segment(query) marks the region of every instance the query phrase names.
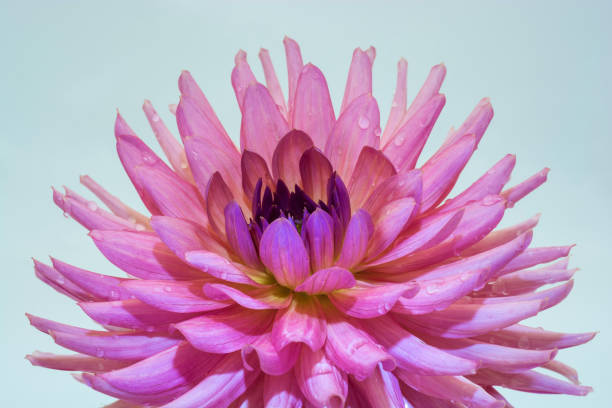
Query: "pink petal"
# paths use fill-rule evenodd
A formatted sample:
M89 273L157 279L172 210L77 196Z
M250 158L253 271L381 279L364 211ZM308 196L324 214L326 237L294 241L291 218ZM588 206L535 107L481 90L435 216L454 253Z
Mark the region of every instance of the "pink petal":
M493 231L481 240L468 248L462 252L462 256L468 256L491 249L504 244L527 231L528 231L536 227L540 217L539 213L537 215L525 221L510 227Z
M100 358L81 355L58 355L50 353L45 353L36 351L30 355L26 355L26 359L34 366L38 366L51 369L59 370L74 371L103 372L122 368L130 364L129 362L108 360Z
M397 378L390 372L378 367L369 377L362 381L351 381L351 385L357 390L360 395L364 396L366 401L373 407L404 408L404 401Z
M128 279L99 274L70 265L53 258L51 258L54 268L69 280L97 299L95 300L120 300L130 298L131 294L122 287L121 283L130 280Z
M371 59L367 52L358 48L354 50L346 85L341 109L341 113L343 113L353 101L363 94L372 94L372 69L373 59Z
M555 264L543 268L528 270L522 270L505 275L493 281L482 291L478 294L497 295L513 295L530 292L534 291L543 285L566 281L572 278L577 269L567 269L566 261L561 261L564 265L562 266Z
M559 349L573 347L587 342L594 338L596 332L584 333L561 333L544 330L540 328L533 328L517 324L500 330L482 335L476 338L478 340L509 347L539 350L550 349Z
M42 281L60 293L69 297L77 301L97 300L96 297L86 291L68 279L54 268L44 264L34 259L34 263L35 275Z
M406 171L414 168L424 146L439 115L445 104L446 100L444 95L439 94L434 96L421 108L412 116L402 124L383 148L383 151L395 166L398 171Z
M87 332L87 330L82 328L67 325L57 322L26 313L26 317L27 317L31 325L40 331L47 334L51 331L59 331L67 333L71 333L80 334Z
M366 145L361 151L351 178L348 187L352 208L361 208L364 204L370 195L383 181L396 174L394 166L382 152Z
M256 282L265 283L269 280L267 276L266 272L253 270L243 266L237 263L233 263L224 257L214 253L202 250L191 251L186 253L186 259L189 264L216 278L230 282L246 284L256 286Z
M480 384L493 385L501 385L508 388L527 392L551 394L564 394L582 396L586 395L593 390L591 387L581 386L571 383L530 370L525 372L512 374L496 372L492 370L483 370L470 378Z
M509 207L513 207L515 203L530 193L542 184L547 180L547 175L550 169L545 167L544 169L534 175L523 182L509 189L503 191L501 195L503 197L506 199Z
M237 305L231 307L212 312L175 324L175 328L180 331L193 346L203 351L214 353L231 353L253 342L267 331L275 315L275 311L265 310L260 311L256 310L245 309Z
M279 218L270 224L266 229L261 237L259 250L261 261L271 272L277 280L279 284L290 288L294 288L306 279L309 275L309 263L308 254L300 237L295 227L292 222L285 218Z
M409 387L402 382L399 383L403 394L410 406L414 408L464 408L465 406L463 403L452 400L441 399L428 396ZM510 408L514 407L506 407Z
M244 365L247 370L255 370L259 369L273 378L288 373L294 366L300 354L300 348L303 346L299 343L293 343L285 347L281 350L277 350L271 341L271 336L269 332L257 338L254 342L243 347L241 353Z
M369 242L372 235L374 226L370 215L365 211L360 209L352 216L347 227L339 258L335 265L348 269L350 269L359 263L365 257Z
M547 369L562 375L573 383L579 385L580 383L577 372L575 369L557 360L553 360L542 365L542 369L543 368Z
M252 407L263 406L263 389L264 375L260 375L246 390L246 391L231 403L228 408L247 408Z
M476 146L476 141L474 135L467 135L443 151L436 157L426 162L421 168L423 175L423 196L421 204L421 212L424 212L433 207L434 207L446 197L454 185L460 173L471 156Z
M316 202L326 199L327 184L332 174L332 166L325 155L315 148L312 148L305 151L300 160L299 164L303 190Z
M364 321L364 327L396 361L398 367L415 374L440 376L441 375L458 375L474 373L478 367L478 363L461 357L455 356L428 344L399 326L394 320L387 316L383 316L379 318Z
M403 173L399 173L388 178L379 184L369 196L363 207L367 211L375 217L380 213L385 206L391 202L402 198L413 197L418 204L421 200L422 182L422 178L420 170L416 170Z
M293 190L294 186L300 184L301 178L299 164L300 159L306 150L313 147L313 142L307 134L298 130L292 130L281 138L273 153L272 160L272 174L275 180L282 180L290 190Z
M371 259L376 257L388 248L392 244L402 231L411 221L416 214L417 210L417 204L414 198L409 197L393 201L381 209L378 218L373 220L375 229L368 246L367 259Z
M482 98L459 129L450 132L442 147L445 147L454 143L463 136L469 134L474 134L478 144L492 119L494 113L489 98Z
M275 185L270 174L266 161L259 154L244 149L242 156L241 163L242 185L244 193L247 198L253 197L256 185L259 179L262 179L264 190L266 186L274 189Z
M509 303L520 301L531 301L536 300L541 301L540 312L556 305L566 298L573 288L573 280L542 291L536 292L531 292L519 295L511 296L477 298L469 298L465 300L471 303L476 303L486 305L490 304Z
M314 298L295 296L289 307L278 312L274 322L271 334L271 340L276 349L281 350L288 345L292 343L304 343L313 351L319 350L323 346L326 336L326 330L325 319L322 313L318 301Z
M381 146L385 146L397 129L397 128L405 113L407 104L407 86L406 82L407 74L407 61L402 58L397 65L398 70L397 77L397 83L389 115L381 140Z
M311 64L307 64L303 69L298 80L294 103L292 122L292 128L303 130L312 140L317 148L324 149L328 138L335 123L335 115L328 88L325 78L321 71L315 66Z
M243 368L241 359L238 355L233 354L224 357L219 364L215 366L208 376L193 388L178 398L163 406L162 408L209 408L226 407L235 399L247 390L250 386L259 376L259 371L248 371Z
M270 164L275 147L282 137L289 131L289 127L266 88L262 85L258 84L253 84L248 87L245 94L243 114L241 128L241 145L243 150L249 150L259 154Z
M533 368L539 367L554 358L557 352L556 350L544 350L540 351L519 349L490 344L468 339L446 339L430 336L423 338L430 344L441 350L450 354L480 363L482 368L490 368L504 372L518 372Z
M325 344L325 353L330 362L348 374L353 375L359 382L371 376L374 371L380 364L385 370L390 371L394 370L396 366L395 360L382 348L375 342L369 334L364 331L359 322L353 319L349 320L329 306L325 311L327 322L327 340Z
M302 408L302 396L293 373L288 373L280 376L265 376L263 394L265 408Z
M207 299L202 291L202 287L208 280L178 281L156 280L130 280L121 285L137 298L146 303L156 308L172 312L185 313L200 312L221 309L229 306L230 302Z
M177 279L182 280L203 277L201 272L188 266L177 257L157 236L147 233L116 231L103 231L95 230L89 233L96 246L109 261L129 274L144 279Z
M504 275L512 272L534 266L536 265L553 261L568 255L573 245L569 246L547 247L529 248L520 255L515 258L502 269L498 274L498 276Z
M338 267L331 267L319 270L310 276L295 289L297 292L305 292L311 295L323 294L342 289L347 289L353 287L356 283L355 279L352 273L346 269Z
M506 184L514 167L516 160L515 155L507 155L498 162L480 178L467 189L457 196L447 201L440 209L446 211L463 207L473 201L478 201L489 195L498 195L505 184Z
M285 104L285 100L269 54L268 50L262 48L259 53L259 57L262 64L263 69L266 81L266 85L276 104L284 117L287 117L287 108Z
M302 235L306 248L309 253L311 271L318 271L321 269L327 268L332 265L334 258L334 225L332 217L328 213L318 207L308 218L302 227ZM308 281L313 277L312 276L306 279ZM321 278L316 278L319 283ZM307 282L305 281L300 287Z
M226 301L230 300L235 302L246 308L258 310L267 309L284 309L290 305L292 298L292 293L284 288L276 286L257 288L244 285L234 285L232 286L220 283L207 283L203 288L204 293L210 298L219 301Z
M470 407L479 408L503 408L505 404L491 396L482 388L463 377L443 376L422 376L410 373L405 370L399 369L394 373L400 380L412 388L422 393L430 396L448 400L460 401Z
M377 134L380 130L379 124L380 120L378 106L375 99L369 94L364 94L353 101L339 117L326 144L325 153L330 160L333 167L338 173L342 180L349 180L361 151L364 146L370 146L377 149L379 146L379 137Z
M429 74L417 95L406 112L404 122L418 111L433 97L438 94L445 76L446 74L446 68L443 64L439 64L433 67L432 67Z
M231 74L231 82L236 95L237 102L243 114L244 114L244 108L246 92L249 86L256 84L258 84L253 74L247 61L246 51L240 50L235 57L235 66ZM245 148L242 144L242 139L241 141L241 150Z
M342 408L346 399L348 391L348 386L346 374L334 366L325 356L323 350L314 351L302 346L302 350L294 371L300 389L308 401L316 407Z
M335 291L329 294L329 298L334 305L341 311L347 315L362 319L368 319L384 315L390 311L401 296L411 296L418 290L418 286L414 282L410 282L398 284L389 284L376 286L358 282L358 285L350 289L344 289Z
M79 306L84 310L87 315L100 324L141 330L153 331L155 327L177 322L194 316L194 314L178 313L163 311L148 305L136 299L105 302L80 302Z
M288 100L289 114L289 118L293 118L294 103L299 77L303 69L303 63L299 45L292 39L285 37L283 41L286 54L286 60L288 75L288 84L289 96Z
M158 114L149 100L144 100L143 109L152 128L157 140L169 161L174 171L182 177L185 181L193 182L193 177L188 166L184 148L172 134Z
M117 331L113 332L99 331L86 331L82 333L72 333L53 330L49 333L57 344L65 348L81 353L90 355L95 357L116 360L125 360L130 361L146 358L171 347L180 342L180 339L162 335L158 333L134 332L123 332Z
M206 198L206 210L212 230L216 232L218 236L225 237L225 209L234 199L233 195L231 191L220 174L219 172L215 172L210 179L206 188L205 196Z
M540 301L523 301L525 302L502 303L482 305L478 304L454 304L443 310L423 315L403 316L400 321L406 328L432 335L448 338L460 338L477 336L488 332L506 327L537 314L540 309Z

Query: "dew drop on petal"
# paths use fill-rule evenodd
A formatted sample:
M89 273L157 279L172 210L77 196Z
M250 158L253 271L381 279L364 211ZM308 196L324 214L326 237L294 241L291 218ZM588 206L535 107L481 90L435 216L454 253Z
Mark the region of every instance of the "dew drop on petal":
M98 348L97 350L96 348L96 356L100 358L104 357L104 353L105 354L103 350Z
M111 289L109 295L110 299L111 299L115 300L119 298L119 294L117 290L113 289Z
M153 332L155 331L155 327L153 326L147 326L145 329L145 331L149 332Z
M143 231L147 228L141 224L136 224L135 227L136 230L139 231Z
M426 290L427 293L430 294L434 294L438 292L440 288L440 284L436 282L434 282L427 285Z
M393 140L394 145L398 146L398 147L402 145L404 143L405 137L403 136L397 135Z
M364 116L361 116L358 120L358 125L361 129L365 129L364 130L368 128L370 124L370 122L368 118Z
M159 122L160 120L160 119L159 115L155 114L152 117L152 121L155 122Z
M63 285L65 283L65 279L61 276L56 279L56 283L60 284L58 285Z
M96 211L98 208L97 204L95 202L91 201L89 201L87 205L88 209L92 211Z
M165 286L164 289L165 292L171 292L172 290L173 289L169 286Z
M375 129L374 134L378 137L380 137L381 133L381 131L380 127L379 127Z

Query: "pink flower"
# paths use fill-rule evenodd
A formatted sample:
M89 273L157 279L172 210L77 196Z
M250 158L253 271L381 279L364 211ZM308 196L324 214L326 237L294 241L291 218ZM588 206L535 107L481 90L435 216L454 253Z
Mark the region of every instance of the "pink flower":
M304 65L297 43L286 37L289 97L286 101L266 50L259 52L267 86L256 81L242 51L237 54L231 79L242 114L240 149L236 148L191 75L185 71L179 76L180 103L170 108L175 113L182 144L176 140L148 101L142 106L170 165L155 155L118 114L115 128L118 154L126 171L151 216L137 213L86 175L80 180L109 208L110 212L69 190L53 193L54 202L68 215L86 227L97 248L129 278L100 275L52 258L52 267L35 261L36 276L59 292L72 298L103 330L91 331L29 315L32 325L51 336L56 343L80 354L63 356L37 352L27 358L36 366L83 372L75 377L93 389L120 399L112 407L154 406L167 408L236 407L404 407L406 400L412 407L502 407L507 405L497 386L529 392L585 395L591 388L579 385L575 370L555 359L558 350L588 342L595 333L565 334L523 326L519 322L559 303L571 292L573 269L568 269L569 246L529 248L537 216L509 228L494 230L506 210L545 181L548 168L512 187L504 189L516 160L511 154L502 158L461 194L445 200L494 116L488 99L481 100L465 121L418 170L414 166L446 99L439 93L446 67L434 66L413 103L406 105L406 61L399 61L396 93L385 129L381 132L378 104L371 91L374 48L354 50L341 109L333 109L325 77L314 64ZM539 367L562 374L569 382L532 370ZM543 291L539 287L559 283Z

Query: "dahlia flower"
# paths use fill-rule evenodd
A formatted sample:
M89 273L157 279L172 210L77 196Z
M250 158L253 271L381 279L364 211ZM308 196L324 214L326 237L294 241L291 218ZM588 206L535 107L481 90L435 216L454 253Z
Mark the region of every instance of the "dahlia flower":
M76 355L59 355L37 352L26 357L36 366L80 372L74 376L87 386L119 399L108 407L200 408L205 407L509 407L498 387L536 393L587 394L591 389L579 384L575 370L555 359L558 350L588 342L595 333L567 334L525 326L519 322L561 302L572 289L574 269L567 268L570 246L529 247L538 215L508 228L494 230L507 210L546 180L548 168L509 188L504 187L516 162L513 155L504 156L462 193L447 199L464 166L473 154L494 114L488 98L482 99L460 127L452 130L435 154L416 169L418 157L446 100L440 89L445 73L444 65L434 66L411 105L406 104L406 60L398 63L397 86L386 125L381 131L378 104L371 91L374 48L354 50L341 108L334 110L323 73L313 64L304 65L297 43L287 37L288 100L283 94L267 51L260 51L266 86L256 80L242 50L237 54L231 80L242 115L239 149L235 146L192 76L186 70L179 76L180 102L169 107L175 115L182 144L173 136L148 100L142 106L169 164L160 158L141 140L118 113L115 125L118 155L130 179L150 214L140 214L85 175L80 181L108 207L108 211L71 190L53 192L54 202L69 216L84 226L100 252L128 277L101 275L52 258L50 266L35 260L36 276L56 290L73 299L103 329L89 330L29 315L30 323ZM537 368L560 374L550 376Z

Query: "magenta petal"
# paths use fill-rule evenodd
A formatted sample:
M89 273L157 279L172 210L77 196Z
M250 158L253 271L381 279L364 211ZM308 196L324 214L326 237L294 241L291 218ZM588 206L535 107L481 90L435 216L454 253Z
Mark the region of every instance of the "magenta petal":
M225 217L225 232L229 243L234 252L237 254L246 265L252 268L261 268L261 264L257 251L255 247L247 224L241 209L237 202L233 201L226 206L224 211Z
M305 151L299 162L302 185L303 189L315 202L326 199L327 184L332 174L332 166L325 155L315 148L312 148Z
M88 292L68 279L57 270L34 259L34 263L35 275L42 281L60 293L69 297L77 301L83 301L100 300Z
M323 294L341 289L347 289L352 287L357 283L352 273L346 269L339 267L331 267L329 268L319 270L310 276L295 289L297 292L305 292L311 295Z
M199 250L197 251L191 251L186 253L186 259L189 264L212 276L225 281L246 284L256 286L257 284L255 280L260 281L265 280L266 276L265 272L257 271L247 268L236 263L233 263L224 257L208 251Z
M265 333L271 324L276 312L268 310L261 311L246 309L237 305L231 307L212 312L175 324L175 328L180 331L193 346L201 350L213 353L230 353L254 342L257 338Z
M130 280L121 285L140 300L156 308L163 310L180 313L185 313L200 312L221 309L229 306L231 303L227 301L212 300L205 297L202 291L202 287L208 280L180 281L154 280Z
M387 371L395 370L396 363L392 356L377 344L370 335L363 330L359 321L352 319L348 319L332 308L326 308L325 313L327 320L327 340L325 344L325 353L330 362L348 374L353 375L359 382L370 377L379 364Z
M509 207L513 207L515 203L537 188L547 180L547 176L550 169L549 168L545 168L523 182L513 187L502 192L501 196L506 199Z
M326 357L323 350L314 351L302 346L302 350L294 371L300 389L308 401L316 407L343 408L347 396L348 390L348 386L346 374L334 366Z
M334 225L332 217L328 213L318 207L308 218L302 227L302 235L309 254L311 270L316 271L326 268L332 265L334 256Z
M297 382L293 373L288 373L278 376L265 376L263 392L263 396L265 408L302 408L302 396L298 386Z
M289 131L289 127L269 93L265 87L259 84L252 84L246 89L243 108L243 115L241 127L241 146L245 149L255 152L262 156L268 164L271 164L273 152L280 139Z
M328 138L335 123L335 116L326 80L323 74L318 68L311 64L308 64L303 68L298 81L294 103L292 123L292 127L298 129L302 130L311 137L316 147L320 149L324 149Z
M390 311L401 296L413 296L418 289L418 285L414 282L410 282L398 284L391 284L376 286L358 282L358 285L350 289L346 289L335 291L329 294L329 298L334 305L340 310L347 315L362 319L367 319L377 317L385 314Z
M281 310L277 314L273 326L271 334L271 341L277 350L281 350L291 343L301 342L306 344L313 351L319 350L323 346L326 336L326 330L325 319L321 312L321 308L316 298L295 296L289 307Z
M130 362L112 360L82 355L58 355L50 353L45 353L36 351L25 357L34 366L38 366L51 369L70 371L103 372L119 369L131 364Z
M363 323L364 328L379 342L396 361L397 366L414 374L439 376L444 375L459 375L475 373L479 365L477 362L450 354L434 346L429 345L409 332L400 327L394 320L386 315L376 319L369 319Z
M188 266L177 257L157 236L147 233L115 231L103 231L95 230L89 233L95 244L105 257L115 265L129 274L144 279L177 279L182 280L203 277L201 272Z
M370 240L367 255L368 260L374 258L387 249L392 244L402 231L411 221L416 214L418 206L414 198L409 197L393 201L382 208L377 219L374 219L375 230Z
M151 331L157 326L161 326L187 319L195 315L193 314L169 312L158 309L144 303L136 299L105 302L80 302L79 305L85 312L90 317L95 321L103 325Z
M309 261L308 254L305 248L302 240L292 222L285 218L279 218L270 224L266 229L261 237L259 250L261 260L275 277L279 284L291 288L293 288L305 280L309 275Z
M359 263L365 257L369 242L373 232L374 226L371 217L366 211L359 209L351 218L347 227L339 258L336 265L345 268L350 269Z
M544 330L540 328L533 328L521 325L514 325L498 331L491 332L480 336L476 338L478 340L509 347L539 350L550 349L559 349L577 346L586 343L595 337L596 332L584 333L561 333Z
M295 186L300 183L300 174L299 161L305 151L313 147L313 143L308 134L298 130L292 130L281 138L274 151L272 158L272 174L275 180L281 179L291 191Z
M276 349L270 339L271 337L270 333L266 333L257 338L254 342L243 347L241 353L243 359L244 365L247 370L254 370L258 369L274 377L288 373L293 367L299 356L302 345L299 343L292 343L280 350Z
M267 309L283 309L289 306L292 299L292 293L286 289L281 287L275 286L256 288L245 285L236 285L232 286L220 283L206 283L203 288L204 293L210 298L219 301L233 301L246 308L258 310Z
M364 146L360 153L351 178L348 187L352 208L361 208L370 195L383 181L396 174L396 171L393 165L385 155L381 151L368 146Z
M492 119L494 113L489 98L482 98L462 125L456 130L450 132L443 145L445 147L450 145L463 136L467 134L474 134L478 144Z
M380 128L379 124L380 120L378 106L375 99L369 94L363 94L354 100L339 117L326 144L325 152L335 170L338 172L342 180L350 180L351 176L359 155L364 146L370 146L377 149L379 146L379 136Z
M405 407L403 398L399 383L396 377L390 372L378 367L369 377L362 381L351 381L352 387L357 390L360 395L373 407L403 408Z
M226 356L209 372L207 377L193 388L173 401L163 406L162 408L209 408L226 407L240 395L244 393L259 376L259 371L249 371L244 369L239 355L235 354L231 354Z

